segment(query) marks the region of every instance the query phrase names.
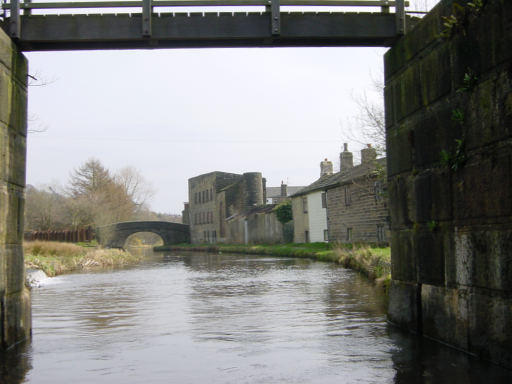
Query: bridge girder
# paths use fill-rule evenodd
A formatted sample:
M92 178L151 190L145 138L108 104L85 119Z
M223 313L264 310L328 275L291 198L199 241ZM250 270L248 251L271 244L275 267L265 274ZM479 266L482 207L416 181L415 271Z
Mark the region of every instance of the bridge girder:
M22 51L38 51L96 49L212 48L233 47L318 47L341 46L390 46L397 38L395 14L381 13L334 13L296 12L280 14L280 34L274 35L271 31L271 21L266 13L173 13L152 15L152 35L146 38L141 34L142 14L66 15L28 15L20 17L21 31L20 37L14 40ZM0 25L8 32L9 18Z

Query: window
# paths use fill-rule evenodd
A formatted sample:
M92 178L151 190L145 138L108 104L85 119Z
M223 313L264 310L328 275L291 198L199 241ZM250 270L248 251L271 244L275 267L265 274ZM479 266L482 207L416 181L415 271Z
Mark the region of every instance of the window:
M326 194L324 191L321 195L321 198L322 208L327 208L326 195Z
M385 241L384 225L377 225L377 240L378 242L382 242Z
M201 204L202 202L201 198L201 194L202 193L198 192L198 203Z
M215 243L217 242L217 235L215 230L213 231L212 232L212 242Z
M308 210L307 197L303 197L302 199L303 213L308 213Z
M213 200L213 188L211 188L210 191L210 200Z
M345 205L347 206L351 205L351 195L350 186L345 186L344 190L345 194Z
M352 240L352 228L347 228L346 236L346 240L347 242L351 242Z
M329 240L328 237L328 230L324 230L323 233L323 237L324 241L328 241Z
M310 242L309 237L309 232L307 229L304 233L304 241L305 243L309 243Z
M198 200L198 195L196 191L194 194L194 203L197 204Z
M202 199L203 203L207 201L205 194L206 191L202 191Z
M378 202L382 200L383 194L383 190L382 181L378 181L374 182L375 201Z

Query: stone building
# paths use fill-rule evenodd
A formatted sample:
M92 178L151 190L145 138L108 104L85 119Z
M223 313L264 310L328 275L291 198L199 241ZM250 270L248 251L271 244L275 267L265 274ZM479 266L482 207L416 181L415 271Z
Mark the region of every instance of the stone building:
M333 174L333 166L332 162L326 159L320 163L320 178L313 183L292 195L292 207L294 227L294 242L298 243L317 242L325 242L329 241L327 222L327 209L326 190L328 186L335 185L339 179L339 173Z
M284 238L283 229L283 224L278 221L276 213L274 211L276 204L270 204L256 207L244 212L230 217L226 219L227 233L227 238L229 243L247 244L252 243L264 243L268 244L275 243L282 243Z
M289 186L282 181L280 187L266 187L266 204L279 204L284 201L290 198L290 196L300 191L305 186Z
M226 218L264 204L264 180L260 172L255 172L240 174L221 172L212 172L191 178L188 182L189 192L188 212L190 227L191 243L206 243L227 242Z
M377 159L376 152L370 145L361 151L361 165L353 166L353 154L348 151L348 145L344 143L344 149L340 156L340 171L334 174L332 162L325 159L320 165L321 171L320 178L313 183L292 196L292 206L294 222L294 242L360 242L383 243L389 241L389 231L387 201L385 195L385 159Z
M326 200L328 213L327 218L329 241L347 243L356 242L379 243L387 243L390 239L389 217L385 181L386 158L377 159L376 150L369 145L361 151L361 164L353 167L352 156L346 145L341 155L341 162L340 176L338 182L326 187Z

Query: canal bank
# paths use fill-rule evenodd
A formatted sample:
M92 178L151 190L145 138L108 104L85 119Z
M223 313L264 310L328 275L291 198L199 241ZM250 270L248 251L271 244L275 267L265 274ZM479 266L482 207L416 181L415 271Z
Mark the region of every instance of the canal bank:
M117 249L104 249L86 244L80 245L69 243L46 241L32 241L23 243L24 250L25 268L32 270L42 270L46 275L51 277L71 272L91 270L97 268L109 268L135 264L141 261L142 258L140 254L125 251Z
M251 245L229 244L210 244L194 245L186 244L167 246L159 246L154 248L155 252L176 251L193 251L198 252L221 253L255 254L284 257L307 258L318 261L332 262L340 264L346 268L352 269L361 273L377 284L383 286L386 291L390 281L391 265L390 247L372 247L367 245L355 244L303 243L298 244L294 243L289 244L267 244Z

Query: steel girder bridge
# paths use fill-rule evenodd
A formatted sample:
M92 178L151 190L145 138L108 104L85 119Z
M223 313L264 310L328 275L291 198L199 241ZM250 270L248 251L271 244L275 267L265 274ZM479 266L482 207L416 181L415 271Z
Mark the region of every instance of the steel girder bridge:
M406 31L405 0L383 1L355 0L196 0L83 1L39 2L28 0L1 0L3 13L0 17L0 25L23 51L77 50L84 49L186 48L231 47L321 47L344 46L389 46Z

